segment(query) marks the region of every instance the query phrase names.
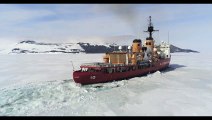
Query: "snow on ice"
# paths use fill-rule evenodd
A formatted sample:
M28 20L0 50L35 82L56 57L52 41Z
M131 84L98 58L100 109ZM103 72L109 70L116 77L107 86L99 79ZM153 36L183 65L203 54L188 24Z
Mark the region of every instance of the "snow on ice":
M212 76L211 72L212 68L212 56L207 54L187 53L173 53L170 66L167 70L160 72L159 71L142 77L137 77L127 80L118 81L109 83L104 83L82 86L75 83L72 79L72 74L73 70L71 60L74 64L74 68L78 70L80 63L97 62L101 62L103 54L18 54L0 55L0 115L3 116L79 116L88 116L138 116L159 116L163 115L170 116L187 116L212 115Z

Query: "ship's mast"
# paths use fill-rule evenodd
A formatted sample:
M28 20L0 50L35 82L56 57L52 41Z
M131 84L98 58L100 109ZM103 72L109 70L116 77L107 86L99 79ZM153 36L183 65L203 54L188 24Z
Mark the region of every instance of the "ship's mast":
M148 30L143 32L149 32L149 37L145 38L148 40L153 40L152 33L152 32L156 31L160 31L158 30L154 30L153 24L152 24L151 20L151 16L149 16L149 20L147 21L149 21Z

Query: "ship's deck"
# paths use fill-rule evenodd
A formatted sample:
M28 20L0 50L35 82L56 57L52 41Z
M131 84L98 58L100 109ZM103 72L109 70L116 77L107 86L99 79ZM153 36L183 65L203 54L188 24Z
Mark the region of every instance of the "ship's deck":
M83 67L110 67L123 66L128 66L125 64L116 64L106 63L98 62L94 62L92 63L85 63L80 66ZM130 65L130 64L129 63L129 65Z
M131 66L135 66L134 64L128 63L130 64L113 64L109 63L97 62L93 62L91 63L85 63L80 66L82 68L95 68L93 67L97 68L110 67L120 67ZM136 65L141 65L147 66L149 63L148 61L143 61L137 64Z

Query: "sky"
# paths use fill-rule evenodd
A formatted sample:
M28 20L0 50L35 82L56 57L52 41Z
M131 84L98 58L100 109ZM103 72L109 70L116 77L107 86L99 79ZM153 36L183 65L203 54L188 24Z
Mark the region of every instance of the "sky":
M0 4L0 50L8 47L8 46L23 40L34 40L40 42L54 42L61 43L78 42L109 43L116 43L126 45L131 44L134 38L139 38L143 40L149 35L143 31L147 29L148 23L148 17L152 15L152 21L155 29L160 31L152 34L157 44L161 41L168 41L172 44L182 48L187 48L205 52L207 52L212 49L211 45L212 41L212 4Z

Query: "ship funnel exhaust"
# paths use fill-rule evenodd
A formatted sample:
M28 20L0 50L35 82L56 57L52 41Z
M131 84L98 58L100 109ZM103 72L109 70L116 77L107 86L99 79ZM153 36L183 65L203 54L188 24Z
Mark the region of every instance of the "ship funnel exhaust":
M130 29L133 34L137 34L139 30L138 25L137 25L140 21L139 22L139 17L137 11L137 7L138 9L139 5L131 4L109 4L102 6L99 5L95 7L100 10L98 10L102 15L102 12L108 12L113 14L118 18L124 22L128 25Z

